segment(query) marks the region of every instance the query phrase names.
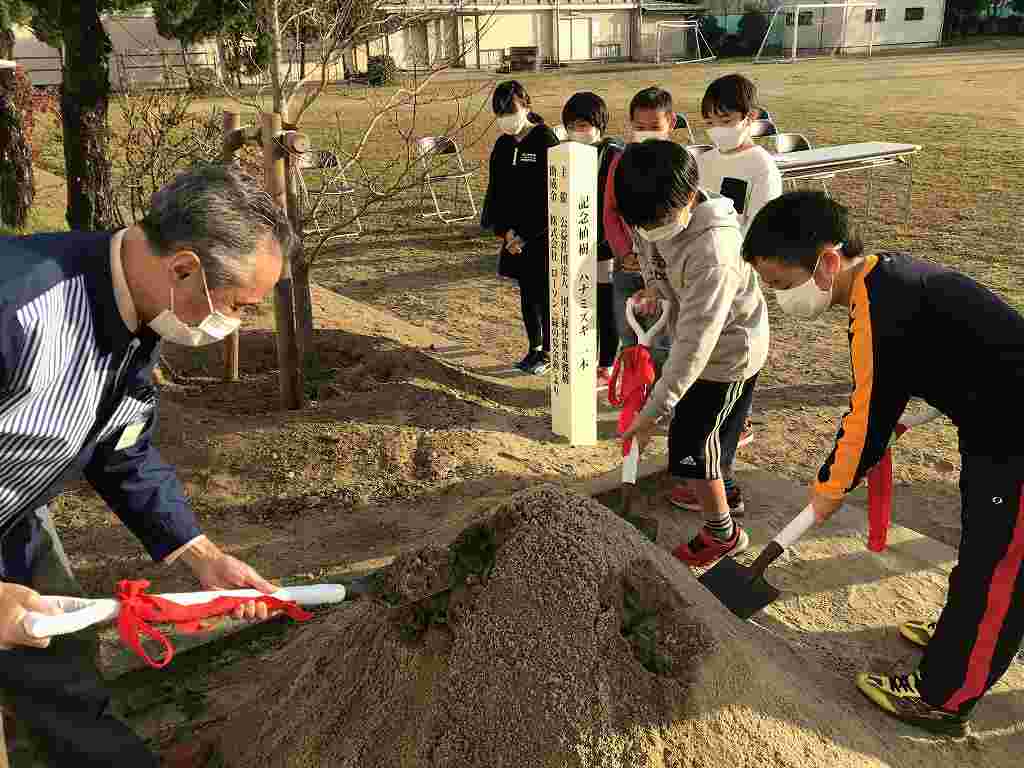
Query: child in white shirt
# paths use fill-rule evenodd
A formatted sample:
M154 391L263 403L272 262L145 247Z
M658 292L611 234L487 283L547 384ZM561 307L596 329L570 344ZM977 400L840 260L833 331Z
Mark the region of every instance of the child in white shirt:
M763 148L754 144L751 138L751 124L758 118L757 89L753 82L738 73L719 78L711 83L702 99L701 110L715 148L696 155L700 187L731 199L738 215L741 234L745 236L749 226L763 206L783 193L781 175L772 156ZM723 468L725 490L731 514L737 516L744 513L743 491L734 480L731 459ZM672 492L670 500L676 507L698 511L702 508L693 488L682 481ZM753 437L749 422L743 425L739 446L750 443Z
M732 199L744 234L758 212L766 203L782 194L782 182L781 175L772 156L763 148L754 144L751 138L751 126L758 116L757 89L753 82L738 73L716 79L708 88L702 101L701 110L715 148L699 155L697 159L701 187Z

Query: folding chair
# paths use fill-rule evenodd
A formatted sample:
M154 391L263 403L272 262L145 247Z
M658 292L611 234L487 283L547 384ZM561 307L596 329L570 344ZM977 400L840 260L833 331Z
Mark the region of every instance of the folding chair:
M424 176L421 188L421 210L425 208L424 202L428 188L434 205L434 212L424 212L420 215L424 218L439 218L445 225L477 218L477 210L470 181L476 171L467 171L459 147L454 139L447 137L423 137L416 141L417 150L423 166ZM435 185L446 185L450 193L451 208L443 208ZM469 212L458 213L461 189L464 186ZM444 188L440 199L444 200Z
M676 112L676 123L675 130L686 130L689 138L689 145L697 144L691 127L685 114L681 112Z
M803 134L792 132L776 133L774 137L774 146L775 154L785 154L800 151L808 151L813 148L807 138ZM836 178L834 173L823 173L821 174L804 177L803 180L820 181L826 195L831 196L827 181ZM797 180L792 180L794 190L797 186Z
M347 182L342 165L336 154L328 150L311 150L303 154L293 166L299 198L303 237L326 238L325 242L336 239L354 238L362 234L363 228L354 199L356 188ZM354 230L333 233L334 228L346 218L346 202L351 214ZM307 182L307 174L314 177Z
M751 138L754 139L776 136L779 132L774 124L771 120L763 119L758 119L751 122Z

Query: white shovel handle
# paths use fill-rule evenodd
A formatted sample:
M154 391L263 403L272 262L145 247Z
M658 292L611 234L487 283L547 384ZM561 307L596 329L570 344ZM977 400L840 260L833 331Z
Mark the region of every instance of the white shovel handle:
M76 606L73 610L52 616L36 612L28 612L23 620L24 629L32 637L41 638L72 633L92 625L115 619L119 612L120 602L110 599L84 599L49 597L43 596L44 600L52 601L55 605ZM286 587L276 591L270 596L287 601L292 601L304 606L341 603L347 594L342 584L321 584L317 585ZM254 589L218 590L200 592L163 594L157 596L184 606L208 602L219 597L258 598L266 594Z
M799 514L774 537L774 541L780 545L784 551L808 531L815 523L815 513L812 505L808 504Z
M650 328L645 331L639 323L635 315L635 302L633 298L628 298L626 304L626 317L629 324L638 338L638 344L649 347L668 321L670 307L670 303L664 299L659 300L662 311L658 319Z
M628 454L623 461L622 480L623 483L635 485L637 480L639 461L639 441L634 437L631 442L631 447Z

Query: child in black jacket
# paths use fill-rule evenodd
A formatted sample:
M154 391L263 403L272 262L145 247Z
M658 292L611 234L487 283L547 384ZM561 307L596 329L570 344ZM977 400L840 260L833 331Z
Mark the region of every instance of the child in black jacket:
M526 356L516 365L520 370L537 375L546 374L550 367L550 313L548 279L547 157L549 148L560 142L541 117L529 112L530 100L524 87L518 81L507 81L497 86L492 99L492 106L502 135L496 142L490 158L488 188L481 225L492 230L503 242L498 273L519 281L523 321L528 335L529 347Z
M615 319L614 294L612 282L614 254L603 225L603 215L609 171L613 160L623 152L625 147L622 141L605 136L609 120L608 107L601 97L591 92L577 92L567 101L562 112L562 122L566 129L569 140L595 146L598 151L597 282L597 321L599 348L597 378L598 388L602 389L608 386L610 370L617 355L619 336Z

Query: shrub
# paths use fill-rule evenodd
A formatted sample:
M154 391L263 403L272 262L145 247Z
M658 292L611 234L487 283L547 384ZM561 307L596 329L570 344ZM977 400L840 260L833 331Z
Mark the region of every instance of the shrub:
M383 55L369 57L367 67L367 79L370 86L381 86L389 84L394 81L397 70L394 60L391 56Z
M758 10L747 10L740 19L738 27L738 35L743 55L752 55L756 53L768 29L769 21L765 14Z

